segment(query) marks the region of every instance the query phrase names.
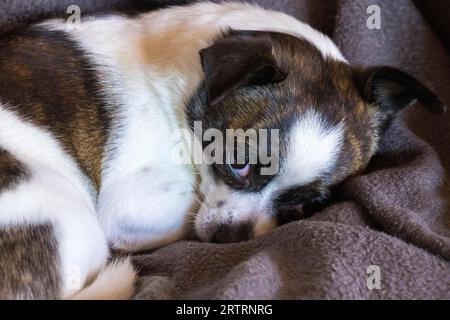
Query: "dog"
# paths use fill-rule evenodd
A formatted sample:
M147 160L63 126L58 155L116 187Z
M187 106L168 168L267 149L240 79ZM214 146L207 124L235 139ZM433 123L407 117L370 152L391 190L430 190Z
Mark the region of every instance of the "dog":
M244 241L263 234L278 225L303 216L329 197L332 188L348 178L361 173L377 150L384 131L402 109L418 102L432 113L442 113L445 108L439 98L416 79L400 70L387 66L362 67L350 65L329 37L288 15L243 3L202 3L172 7L132 17L114 14L84 18L78 26L69 26L62 20L48 20L5 36L0 41L0 264L0 297L9 299L130 298L136 274L129 260L110 261L110 248L124 252L152 249L186 237L191 227L200 240L221 243ZM203 155L214 140L214 162L194 161L196 152L190 147L199 145ZM245 136L232 135L231 142L218 140L230 130L241 130ZM265 142L264 153L255 152L255 141ZM185 161L175 161L174 150L187 154ZM265 153L270 161L260 161Z

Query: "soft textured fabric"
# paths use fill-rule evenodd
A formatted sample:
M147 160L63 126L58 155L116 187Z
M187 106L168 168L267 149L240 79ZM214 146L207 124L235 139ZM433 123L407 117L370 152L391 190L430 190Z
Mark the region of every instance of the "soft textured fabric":
M450 184L448 177L450 170L450 115L432 116L417 105L405 111L386 133L380 150L362 175L350 179L337 188L335 200L329 207L310 218L277 228L266 235L246 242L224 245L181 241L151 252L135 256L134 261L140 272L137 299L356 299L450 299ZM331 36L351 63L366 65L390 65L408 71L437 92L446 104L450 106L450 60L448 51L450 22L446 13L450 12L449 1L373 0L331 0L327 1L305 0L258 0L258 4L290 13ZM49 0L36 2L24 9L18 5L29 1L6 1L0 3L0 22L5 30L20 21L38 16L49 16L74 1ZM102 0L86 7L87 11L120 7L133 8L137 1ZM381 7L381 30L368 30L366 23L368 6L375 4ZM367 282L371 283L370 265L379 267L381 289L368 289ZM145 1L149 8L157 1ZM9 9L7 2L15 5Z

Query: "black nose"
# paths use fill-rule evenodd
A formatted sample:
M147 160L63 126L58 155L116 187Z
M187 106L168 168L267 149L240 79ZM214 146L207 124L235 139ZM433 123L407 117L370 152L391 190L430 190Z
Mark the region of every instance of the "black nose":
M252 225L249 223L241 223L236 225L219 225L213 237L212 238L212 242L219 243L228 243L246 241L252 237Z

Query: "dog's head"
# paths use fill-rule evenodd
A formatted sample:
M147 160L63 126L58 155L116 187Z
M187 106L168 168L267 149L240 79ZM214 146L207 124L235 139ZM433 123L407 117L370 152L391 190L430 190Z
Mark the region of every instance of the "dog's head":
M190 103L188 112L190 124L193 129L197 123L201 124L200 133L204 152L217 161L201 166L201 191L203 202L195 218L195 231L203 241L228 242L240 241L262 234L277 225L309 214L328 197L331 188L345 179L362 171L377 150L381 134L400 110L417 101L434 113L441 113L445 108L436 96L414 78L396 69L388 67L356 68L344 62L324 57L319 50L309 43L289 35L279 33L248 31L231 31L200 52L205 78L204 83ZM223 146L222 150L210 148L212 142ZM223 139L210 132L222 133ZM235 129L233 137L229 129Z

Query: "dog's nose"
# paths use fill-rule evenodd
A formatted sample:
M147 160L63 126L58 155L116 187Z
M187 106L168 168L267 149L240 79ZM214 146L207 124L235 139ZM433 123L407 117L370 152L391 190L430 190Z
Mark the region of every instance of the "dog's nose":
M252 236L252 227L250 223L241 223L237 225L219 225L212 239L212 242L219 243L226 243L239 242L249 240Z

